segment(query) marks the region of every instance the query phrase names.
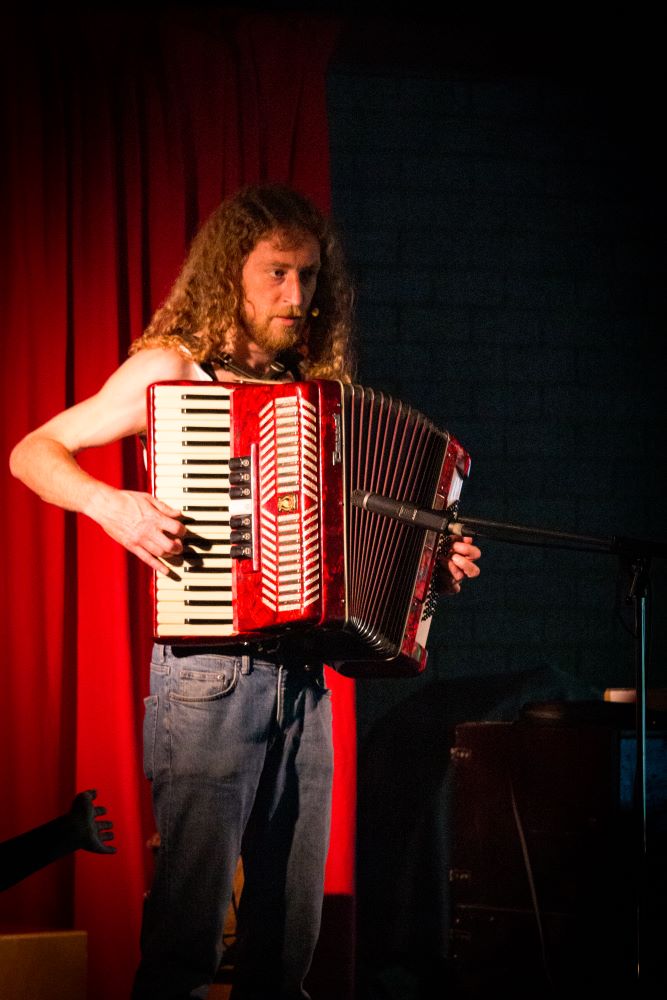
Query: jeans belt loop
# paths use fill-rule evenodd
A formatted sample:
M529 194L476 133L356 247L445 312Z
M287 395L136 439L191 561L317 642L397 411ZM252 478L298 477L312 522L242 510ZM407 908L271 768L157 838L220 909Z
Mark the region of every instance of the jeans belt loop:
M241 674L246 675L250 674L252 668L251 665L251 657L248 655L243 655L241 658Z

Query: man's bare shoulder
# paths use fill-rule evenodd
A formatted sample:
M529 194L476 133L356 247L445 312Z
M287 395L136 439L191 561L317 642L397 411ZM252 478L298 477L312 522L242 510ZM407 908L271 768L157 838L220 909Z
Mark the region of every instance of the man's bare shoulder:
M81 404L81 408L90 407L90 412L98 415L99 423L106 425L103 433L118 436L141 432L145 426L146 393L149 386L157 382L190 380L198 378L198 369L188 356L177 349L149 348L140 351L128 358L107 380L95 396Z
M176 349L166 349L157 347L142 349L127 359L116 371L109 381L120 380L130 383L142 384L145 389L154 382L167 381L189 380L197 378L197 369L193 361L186 353Z
M108 378L94 395L61 412L27 437L46 438L59 442L73 455L86 448L107 444L122 437L144 432L146 420L146 390L154 382L197 379L197 368L188 356L177 350L156 348L139 351L121 364Z

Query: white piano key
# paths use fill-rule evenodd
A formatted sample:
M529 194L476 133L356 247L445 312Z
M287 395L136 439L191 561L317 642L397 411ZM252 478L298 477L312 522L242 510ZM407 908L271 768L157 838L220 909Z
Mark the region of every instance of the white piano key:
M223 622L233 622L233 611L231 607L229 609L203 608L186 608L172 611L158 608L156 615L157 622L161 625L182 622L186 619L190 619L190 623L195 622L201 619L213 619Z
M199 413L173 413L156 415L153 426L155 430L160 431L180 430L181 428L189 426L222 429L228 432L230 428L229 415L204 412Z
M189 546L191 537L198 537L207 539L213 542L225 542L228 549L231 542L230 531L229 527L219 526L211 526L203 523L201 529L197 531L197 526L188 522L188 531L192 533L184 539L184 543Z
M230 448L223 446L218 447L208 445L196 448L196 454L175 448L171 449L165 448L154 451L153 465L156 469L161 464L173 465L182 463L184 458L201 460L228 465L230 456Z
M220 491L229 489L229 478L215 478L211 477L199 478L194 474L179 476L156 475L155 480L156 488L161 498L163 490L166 493L174 488L179 489L183 489L195 487L204 487L211 492Z
M201 503L214 504L224 510L229 510L230 505L230 501L223 502L223 495L218 491L208 491L204 490L195 492L191 489L172 489L172 490L157 494L158 498L169 505L178 507L182 504L193 503L191 504Z
M232 598L232 590L219 590L215 591L201 590L170 590L166 589L159 594L158 606L163 603L172 604L182 603L187 600L203 600L215 602L219 604L225 604L231 602Z
M175 614L181 611L185 618L193 611L199 614L206 613L208 617L221 617L225 619L232 617L231 595L227 595L217 600L203 596L190 598L183 595L178 596L174 595L167 599L162 598L157 602L158 616L162 613L169 614Z
M180 428L176 428L169 430L156 431L153 436L156 449L160 449L171 444L181 445L182 447L191 446L193 441L199 441L208 443L215 442L221 444L229 444L230 436L229 430L222 430L213 427L209 430L199 430L185 431Z
M202 556L207 555L211 556L226 555L229 553L231 543L228 539L216 540L203 537L199 538L191 536L183 540L186 552L193 552ZM187 559L187 554L181 558Z
M231 565L229 568L223 567L217 572L210 573L182 572L175 570L177 578L166 576L161 574L158 580L156 591L159 594L173 590L178 590L183 592L186 586L196 586L200 585L211 586L216 586L223 590L231 592L232 582Z
M154 399L154 407L157 412L186 405L198 404L203 406L230 407L229 392L225 390L217 391L218 387L212 386L207 394L178 391L173 393L167 392L156 392Z
M206 637L208 636L216 638L224 636L235 636L237 633L233 626L233 623L209 625L187 625L183 623L167 623L165 624L158 624L156 631L157 636L162 638L175 637ZM221 646L221 652L224 652L224 646Z

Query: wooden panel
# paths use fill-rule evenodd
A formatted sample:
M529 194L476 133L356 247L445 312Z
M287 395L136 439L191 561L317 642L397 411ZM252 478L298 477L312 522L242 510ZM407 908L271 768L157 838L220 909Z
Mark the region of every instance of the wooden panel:
M0 995L3 1000L86 1000L87 933L83 931L50 931L44 932L13 934L0 934Z

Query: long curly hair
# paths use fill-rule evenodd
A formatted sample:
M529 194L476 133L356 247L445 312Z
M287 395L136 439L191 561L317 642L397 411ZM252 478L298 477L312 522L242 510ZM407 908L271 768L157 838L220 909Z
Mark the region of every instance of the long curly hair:
M354 365L351 340L353 295L339 240L331 223L308 198L284 185L267 184L246 187L220 205L203 224L193 241L181 271L164 303L157 309L142 336L131 344L130 354L151 347L185 347L195 362L211 361L225 353L234 355L238 331L242 329L242 270L248 256L259 240L277 232L296 242L311 234L320 244L321 266L302 341L286 360L297 365L303 378L328 378L351 381Z

